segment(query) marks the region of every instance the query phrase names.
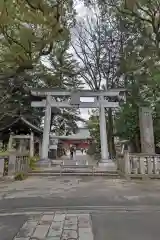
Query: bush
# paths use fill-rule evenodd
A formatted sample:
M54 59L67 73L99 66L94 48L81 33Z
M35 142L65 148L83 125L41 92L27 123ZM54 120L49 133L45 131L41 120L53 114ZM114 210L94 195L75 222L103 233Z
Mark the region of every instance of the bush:
M34 170L36 167L36 163L39 159L39 156L35 156L30 158L29 159L29 165L30 169Z
M0 156L8 156L9 154L9 152L5 150L1 150L0 152Z
M15 180L17 181L21 181L26 179L27 177L27 175L21 172L19 174L18 172L15 176Z
M92 143L92 145L91 143L87 151L87 154L90 155L100 154L100 149L96 143Z

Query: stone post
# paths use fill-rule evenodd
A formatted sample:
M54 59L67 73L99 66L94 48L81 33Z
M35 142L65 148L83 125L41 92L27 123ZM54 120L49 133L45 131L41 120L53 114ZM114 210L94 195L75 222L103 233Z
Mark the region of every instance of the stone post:
M39 156L41 156L42 148L42 143L40 138L39 143Z
M128 150L124 150L124 171L125 175L131 174L131 168L130 163L129 154Z
M16 155L11 153L9 156L8 171L8 176L14 176L15 172L16 162Z
M26 138L24 138L23 134L19 140L20 142L18 150L21 154L22 153L26 152Z
M4 158L0 158L0 177L3 177L4 169Z
M13 136L13 134L11 133L9 138L8 145L8 151L12 150Z
M159 166L157 165L159 165L157 156L156 156L154 157L153 158L153 170L154 174L159 174Z
M45 115L44 124L43 137L42 148L41 159L47 160L48 159L48 155L49 141L50 128L51 114L51 107L50 102L52 97L51 96L47 96L46 103Z
M108 146L107 136L106 123L105 110L104 106L100 103L100 110L99 117L100 129L100 133L101 149L101 160L102 162L109 159ZM105 98L101 97L99 99L100 101L104 101L102 100Z
M153 125L152 113L151 109L145 107L141 107L143 108L140 108L139 115L140 131L141 139L141 152L143 153L154 154L155 152L154 138Z
M34 134L35 133L31 132L30 139L30 157L33 157L34 155Z
M23 143L24 139L20 139L19 142L20 140L19 148L20 149L18 149L21 154L23 151Z
M153 170L152 157L149 156L146 158L147 162L147 173L149 174L153 174Z
M140 159L139 158L140 168L140 174L145 175L145 164L146 158L142 156L143 157L139 157Z

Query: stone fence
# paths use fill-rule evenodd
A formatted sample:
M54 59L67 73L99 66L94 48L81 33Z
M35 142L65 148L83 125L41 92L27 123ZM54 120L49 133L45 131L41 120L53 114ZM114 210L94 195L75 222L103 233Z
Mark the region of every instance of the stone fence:
M120 173L127 177L132 178L137 177L144 178L142 177L156 178L160 178L160 155L155 154L151 155L147 154L137 154L127 152L129 151L124 151L124 154L118 154L117 159L117 168L119 172Z
M0 156L0 177L4 177L6 176L13 177L18 173L22 172L23 173L27 173L29 169L29 156L27 154L23 154L23 155L19 153L13 152L15 153L11 153L8 155L4 156Z

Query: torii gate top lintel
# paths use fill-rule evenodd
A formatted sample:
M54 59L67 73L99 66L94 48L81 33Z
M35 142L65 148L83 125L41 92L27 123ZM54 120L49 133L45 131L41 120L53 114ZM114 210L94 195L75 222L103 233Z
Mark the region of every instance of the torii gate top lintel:
M75 90L69 91L64 89L50 88L46 88L42 89L36 88L38 89L33 89L31 90L31 94L34 96L39 96L43 97L50 96L71 96L73 94L78 92L79 93L81 97L89 97L106 96L111 96L124 95L124 94L126 91L127 90L122 88L118 89L109 89L105 91L106 90L100 90L96 91L84 89L82 90L73 89Z

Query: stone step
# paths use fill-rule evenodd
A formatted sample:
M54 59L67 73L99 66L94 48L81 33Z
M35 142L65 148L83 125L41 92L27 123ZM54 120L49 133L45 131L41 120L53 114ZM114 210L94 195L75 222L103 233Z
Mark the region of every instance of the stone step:
M51 166L60 166L61 165L66 166L70 165L68 166L75 165L88 165L88 161L86 160L60 160L62 161L59 160L55 161L57 160L52 160L51 162Z
M119 175L117 171L110 171L106 169L98 169L98 168L93 170L92 168L65 168L61 169L41 169L33 170L28 173L29 176L49 176L66 175L82 175L86 176L90 175L101 176L101 175L111 177L119 177Z
M49 171L51 172L47 171L49 172L45 171L44 172L42 171L36 171L27 173L29 174L61 174L65 173L69 174L72 173L70 174L74 173L77 174L82 173L87 174L85 173L90 174L90 173L93 174L100 174L115 175L120 175L116 172L98 171L94 172L90 171L79 171L69 170L65 170L63 171Z
M102 168L98 169L98 168L94 170L91 169L93 168L68 168L58 169L54 168L56 169L36 169L29 172L30 173L52 173L67 172L93 172L93 171L98 173L99 172L111 174L118 174L118 172L114 170L100 169Z
M29 172L28 175L29 176L45 177L54 176L61 176L59 175L64 176L104 176L110 178L121 178L121 176L117 173L101 172L93 172L95 173L89 172L72 172L67 171L63 172L59 173L61 172Z

